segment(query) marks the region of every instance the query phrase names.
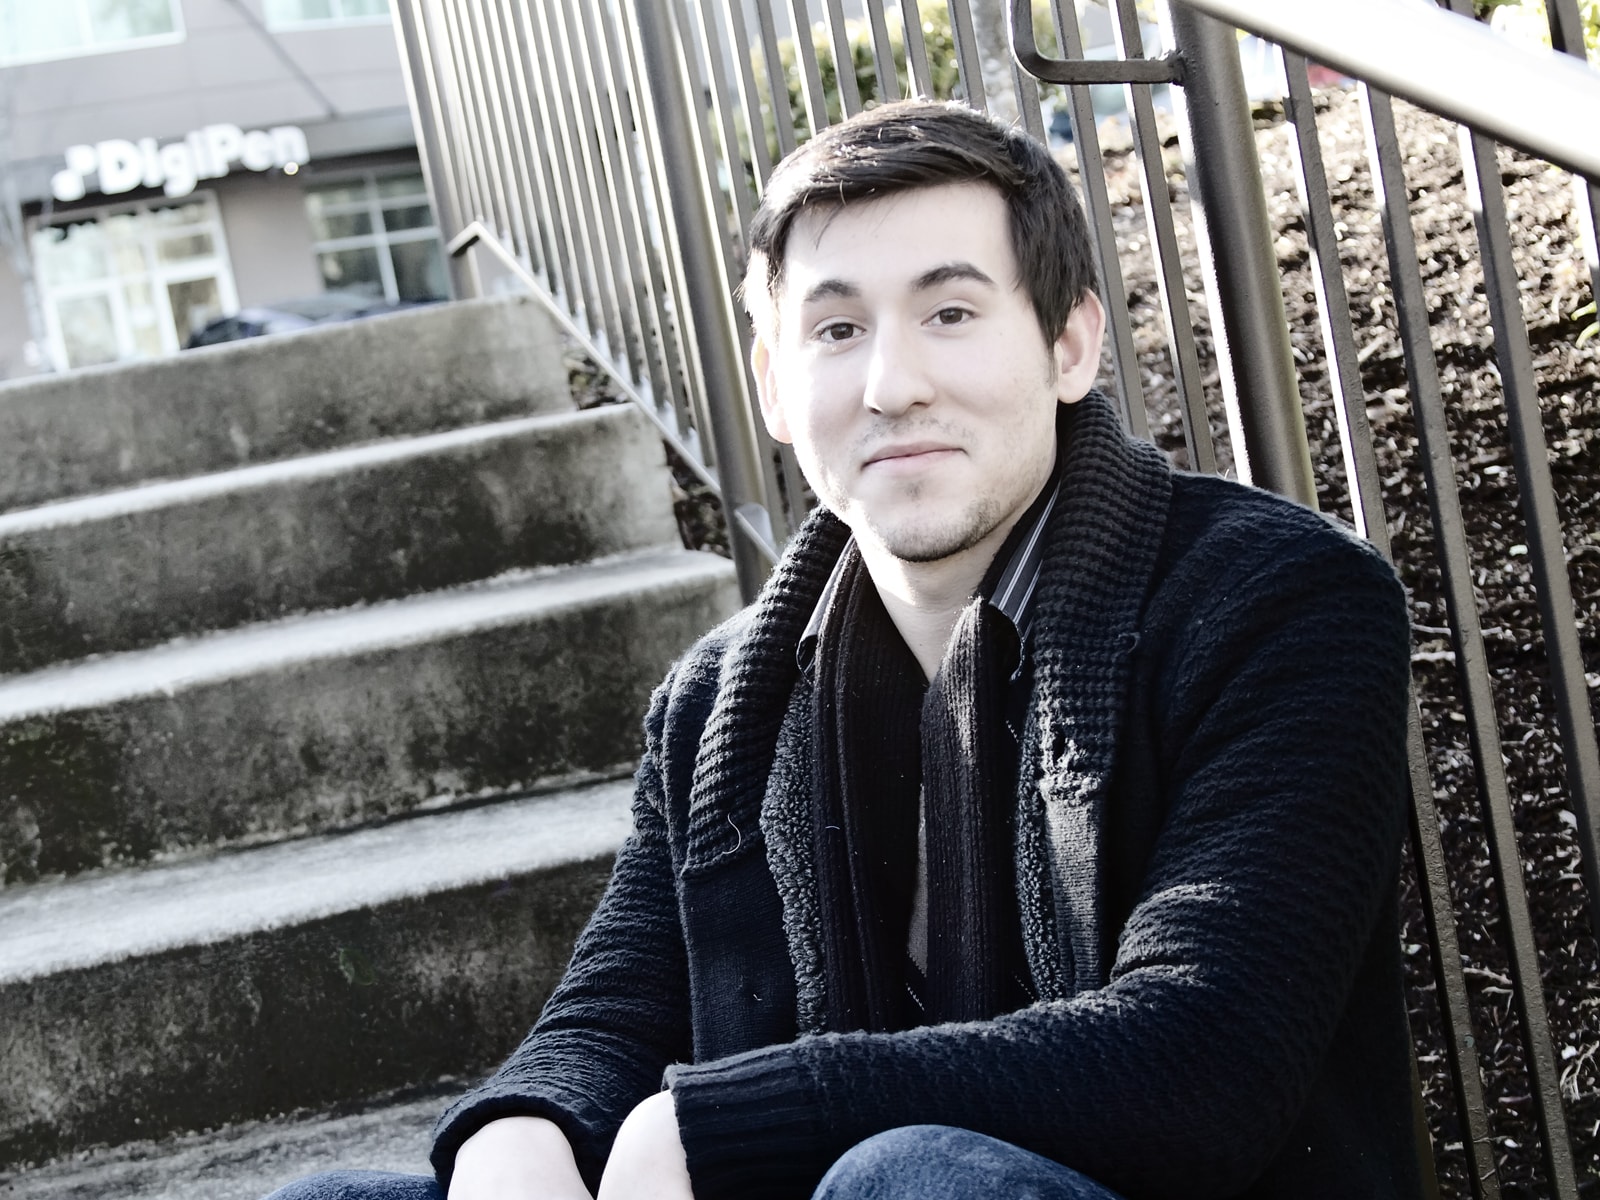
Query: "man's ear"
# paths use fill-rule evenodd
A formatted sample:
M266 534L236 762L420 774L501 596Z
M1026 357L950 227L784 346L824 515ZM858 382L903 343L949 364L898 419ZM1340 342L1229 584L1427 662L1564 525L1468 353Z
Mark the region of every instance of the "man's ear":
M1098 373L1105 322L1105 313L1098 296L1091 291L1086 291L1072 310L1061 334L1052 347L1057 367L1057 398L1064 403L1073 403L1081 399L1092 386Z
M753 339L751 353L751 367L756 386L758 400L765 426L769 434L775 441L788 444L792 441L783 408L777 393L776 373L773 366L771 351L764 335L758 332Z

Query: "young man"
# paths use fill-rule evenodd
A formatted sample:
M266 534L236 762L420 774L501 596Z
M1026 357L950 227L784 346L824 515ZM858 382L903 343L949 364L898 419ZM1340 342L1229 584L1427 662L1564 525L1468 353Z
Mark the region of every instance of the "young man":
M752 229L753 365L768 431L791 445L820 501L755 604L690 650L657 692L647 720L632 834L564 979L521 1049L441 1120L431 1180L330 1179L296 1195L503 1197L955 1197L1407 1197L1418 1196L1394 908L1398 852L1404 825L1408 628L1402 589L1374 552L1308 510L1217 478L1174 474L1154 447L1127 439L1107 399L1091 390L1103 332L1083 215L1062 173L1040 145L964 108L916 101L886 106L825 131L778 167Z

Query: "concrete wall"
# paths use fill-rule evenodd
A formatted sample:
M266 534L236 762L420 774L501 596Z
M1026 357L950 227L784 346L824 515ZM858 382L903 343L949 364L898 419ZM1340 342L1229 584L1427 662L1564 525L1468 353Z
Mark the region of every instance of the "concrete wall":
M251 307L318 294L324 289L316 268L302 182L273 173L259 176L241 173L224 180L217 191L240 307Z

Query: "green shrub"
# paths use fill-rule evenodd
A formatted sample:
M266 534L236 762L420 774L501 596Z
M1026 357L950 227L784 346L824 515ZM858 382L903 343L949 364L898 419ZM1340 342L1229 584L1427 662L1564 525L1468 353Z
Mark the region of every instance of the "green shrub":
M1544 44L1549 46L1548 21L1544 0L1475 0L1475 10L1480 17L1487 19L1495 10L1503 7L1516 10L1525 15L1531 25L1539 30ZM1583 26L1585 47L1591 60L1600 63L1600 0L1576 0Z
M943 100L961 95L955 43L947 5L936 0L920 0L922 31L934 95ZM870 26L865 20L849 20L846 27L855 78L864 106L871 107L881 96L872 50ZM799 55L794 38L783 38L778 47L795 143L802 142L809 136ZM838 121L842 115L836 66L825 24L817 23L809 31L819 70L830 123ZM903 25L895 12L886 19L892 58L902 94L909 92ZM1057 48L1049 0L1033 0L1035 32L1042 52L1055 56ZM761 111L769 150L777 158L776 116L764 98ZM766 78L764 57L758 49L751 52L758 90L763 97L771 95Z

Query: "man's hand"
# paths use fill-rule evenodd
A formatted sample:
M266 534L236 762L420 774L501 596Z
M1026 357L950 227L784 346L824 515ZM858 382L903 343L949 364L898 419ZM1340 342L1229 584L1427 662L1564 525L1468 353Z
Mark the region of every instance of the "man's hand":
M466 1140L458 1150L448 1195L449 1200L592 1200L577 1169L570 1145L558 1125L541 1117L513 1116L491 1121Z
M688 1172L671 1093L663 1090L635 1107L620 1127L599 1188L597 1200L693 1200Z

